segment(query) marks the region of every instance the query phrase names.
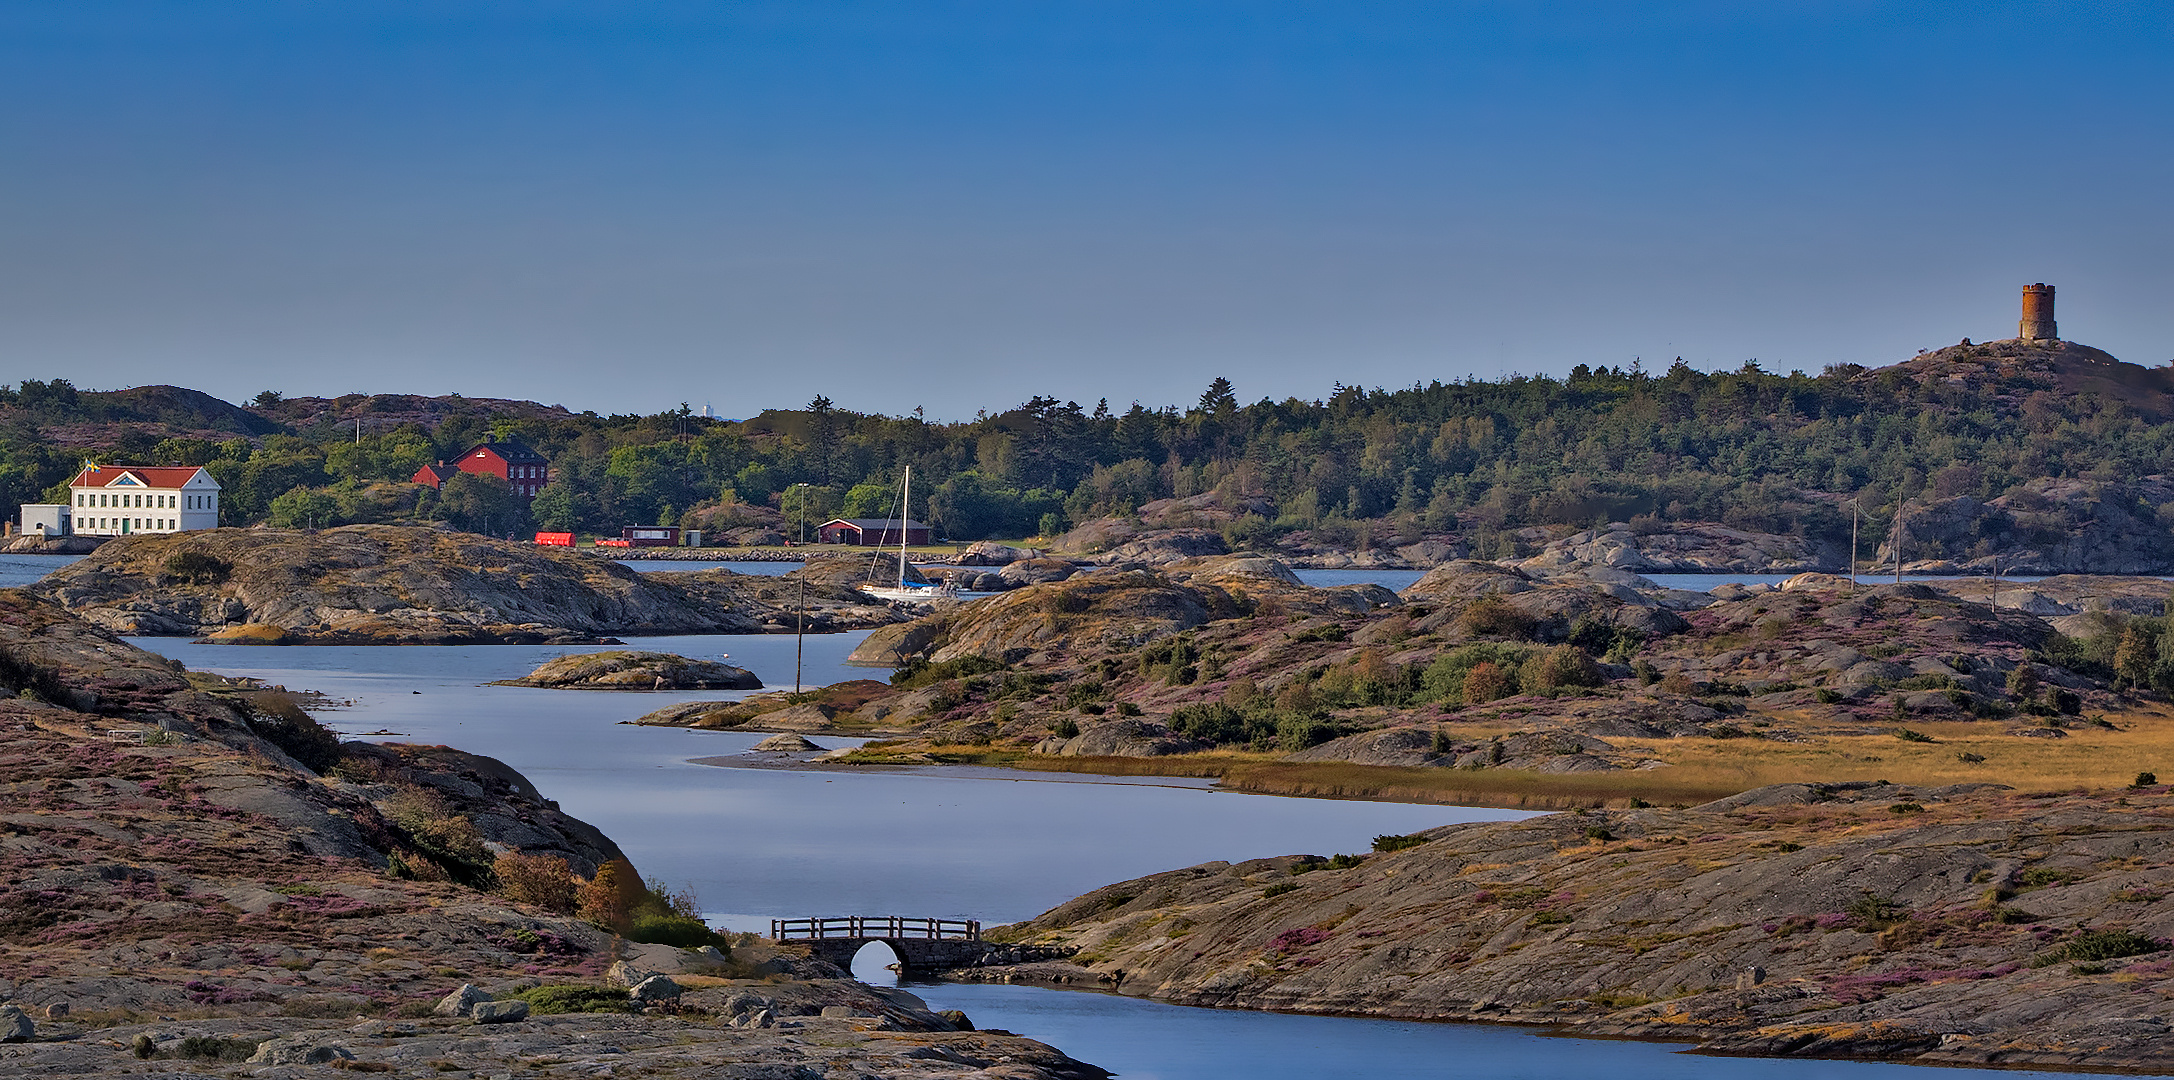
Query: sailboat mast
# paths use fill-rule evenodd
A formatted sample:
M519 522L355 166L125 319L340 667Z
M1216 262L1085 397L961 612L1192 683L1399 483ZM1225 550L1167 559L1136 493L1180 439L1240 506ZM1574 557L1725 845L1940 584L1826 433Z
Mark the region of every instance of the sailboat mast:
M910 465L904 467L904 480L902 486L899 523L901 544L899 558L899 577L898 588L903 591L906 586L905 578L907 551L907 517L910 504Z

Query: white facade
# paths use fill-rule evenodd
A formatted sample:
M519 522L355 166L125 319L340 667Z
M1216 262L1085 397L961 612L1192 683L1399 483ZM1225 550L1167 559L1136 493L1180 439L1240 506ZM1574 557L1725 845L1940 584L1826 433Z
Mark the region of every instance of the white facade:
M134 467L107 466L83 470L71 485L74 533L78 535L109 536L186 531L218 527L218 483L202 468Z
M23 534L56 537L66 536L72 534L72 507L60 504L21 504L20 527Z

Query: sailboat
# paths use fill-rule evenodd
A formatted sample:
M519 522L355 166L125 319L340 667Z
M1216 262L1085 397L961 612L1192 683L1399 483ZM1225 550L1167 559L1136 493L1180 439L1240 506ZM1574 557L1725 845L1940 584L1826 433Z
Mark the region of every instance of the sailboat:
M904 472L896 522L899 534L897 585L864 583L859 590L874 598L887 601L929 602L938 598L940 590L934 586L908 584L905 579L908 565L907 552L909 533L907 511L910 504L910 466L906 466ZM876 560L871 559L870 578L874 575Z

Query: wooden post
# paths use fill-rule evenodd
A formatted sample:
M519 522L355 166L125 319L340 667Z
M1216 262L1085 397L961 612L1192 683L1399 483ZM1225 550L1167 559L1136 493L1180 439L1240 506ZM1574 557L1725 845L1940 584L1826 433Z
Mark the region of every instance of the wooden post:
M1906 500L1898 500L1892 541L1895 549L1895 582L1899 585L1902 581L1903 569L1903 507Z
M1856 559L1859 548L1859 525L1861 514L1861 507L1858 500L1853 499L1852 542L1849 558L1849 573L1852 590L1857 582Z

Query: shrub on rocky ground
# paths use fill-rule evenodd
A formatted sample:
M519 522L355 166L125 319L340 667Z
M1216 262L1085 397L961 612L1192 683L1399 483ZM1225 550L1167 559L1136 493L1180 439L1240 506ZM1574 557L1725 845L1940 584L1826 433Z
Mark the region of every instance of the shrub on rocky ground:
M542 985L511 995L507 999L527 1001L533 1014L546 1015L587 1012L632 1012L637 1010L625 990L584 985Z
M296 761L318 773L324 773L338 763L341 754L338 736L320 724L297 704L292 697L279 691L262 691L248 696L247 702L253 714L252 727L257 735L280 749Z
M498 855L493 867L500 891L514 900L535 905L559 914L572 914L576 909L576 889L574 875L563 858L509 852Z

